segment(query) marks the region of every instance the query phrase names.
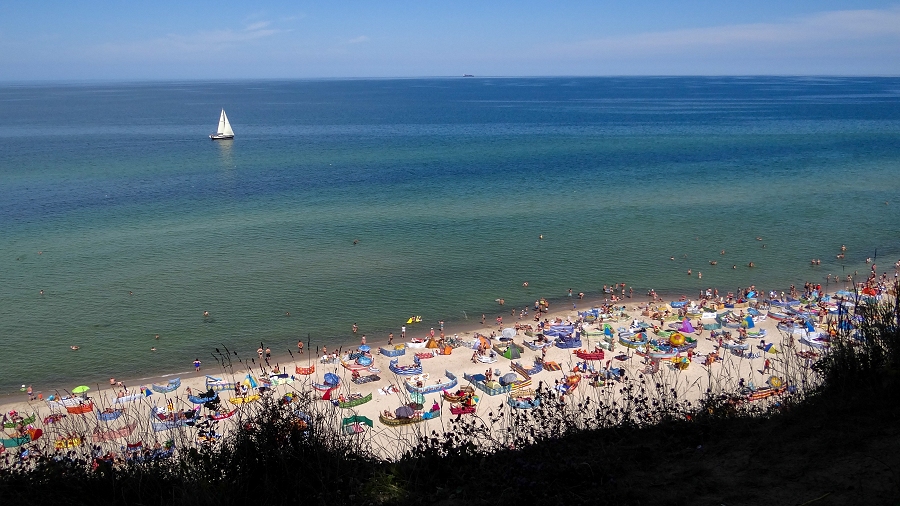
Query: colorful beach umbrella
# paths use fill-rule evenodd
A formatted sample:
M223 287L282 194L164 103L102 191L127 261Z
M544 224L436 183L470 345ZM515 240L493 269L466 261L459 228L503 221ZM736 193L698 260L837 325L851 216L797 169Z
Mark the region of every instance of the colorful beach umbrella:
M417 404L423 404L425 400L425 398L423 394L418 392L413 392L409 394L409 396L411 401Z
M511 372L499 377L499 381L501 385L510 385L518 380L518 374Z
M326 373L324 376L324 380L325 384L332 385L338 385L340 382L340 377L333 373Z
M371 349L369 345L362 344L364 345L359 346L358 350L365 353L365 352L369 352Z
M77 394L81 394L86 392L90 390L90 387L89 387L85 385L81 385L72 389L72 393Z

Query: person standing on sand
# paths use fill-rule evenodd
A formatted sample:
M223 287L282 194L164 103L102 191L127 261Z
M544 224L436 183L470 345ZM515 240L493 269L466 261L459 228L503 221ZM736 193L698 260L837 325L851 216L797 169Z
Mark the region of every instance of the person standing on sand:
M361 345L365 345L366 343L366 336L364 333L361 338Z
M260 360L263 358L263 353L264 351L262 347L260 347L259 349L258 347L257 353Z
M303 354L303 350L304 344L303 346L302 340L298 340L297 346L299 355L300 354Z
M486 318L485 314L482 314L481 321L481 325L484 325L485 323Z
M392 332L390 332L389 335L388 344L389 346L393 344L393 340L394 336Z
M195 371L198 372L200 371L201 363L202 362L198 359L200 358L195 358L193 365L195 367Z
M33 401L35 398L32 385L28 385L27 390L27 394L29 398L29 401Z
M401 339L405 339L406 326L401 326Z

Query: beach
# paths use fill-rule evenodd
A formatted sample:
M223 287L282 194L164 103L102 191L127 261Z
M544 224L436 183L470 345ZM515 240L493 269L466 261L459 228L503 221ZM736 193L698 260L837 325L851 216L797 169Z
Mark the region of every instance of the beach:
M545 355L523 345L534 340L539 331L525 327L538 325L530 307L527 315L505 313L502 324L486 313L484 325L444 326L445 340L464 343L447 355L439 354L436 342L427 348L432 329L440 341L440 324L433 328L428 322L406 324L406 341L397 332L391 347L383 336L366 338L377 373L357 366L347 351L358 353L359 343L329 351L329 358L309 353L260 361L255 352L246 357L230 352L221 354L223 364L233 357L229 368L203 360L199 370L178 375L178 387L168 394L156 391L177 380L172 376L144 379L116 378L125 385L91 385L85 396L96 406L85 414L70 414L54 422L45 422L52 413L67 413L60 406L50 407L47 391L41 393L45 400L28 402L25 395L0 407L8 416L37 414L32 426L41 429L45 436L34 444L53 445L76 437L88 442L95 431L106 433L137 425L128 435L93 442L107 452L120 453L125 444L149 444L174 438L182 443L195 441L197 430L187 426L155 432L148 423L157 411L164 416L196 409L205 416L214 414L189 400L187 395L202 396L213 378L227 383L249 381L249 395L269 374L282 373L281 382L262 394L279 398L291 393L307 392L323 400L317 401L323 410L336 410L337 420L358 415L374 422L372 428L359 427L386 459L398 457L397 440L412 444L422 432L441 431L449 425L451 406L462 407L445 399L445 393L454 394L463 387L473 387L477 398L474 414L458 415L482 417L506 402L507 398L533 400L536 388L545 392L544 403L553 398L574 403L587 399L615 399L620 381L631 380L674 389L680 399L696 401L711 387L713 391L734 392L742 386L763 391L769 386L804 391L815 386L815 376L808 368L813 358L825 351L821 345L807 346L799 339L808 333L778 329L777 306L755 313L753 327L746 328L751 309L748 302L729 304L733 307L701 311L697 300L659 301L623 299L604 307L613 309L604 322L584 321L593 314L603 314L604 306L581 299L576 295L541 314L540 320L556 325L578 324L582 340L579 352L603 352L603 359L580 359L573 350L550 345ZM694 348L655 360L649 356L650 346L627 346L627 329L640 322L648 328L643 334L662 343L656 333L684 329L678 315L679 308L696 313L697 318L688 317L695 329L682 335L697 342ZM520 384L492 396L470 380L478 375L498 378L512 372ZM396 352L405 346L404 354L396 357L401 368L421 365L409 385L431 391L418 400L407 386L408 376L393 373L389 367L391 359L380 351ZM419 423L391 426L399 407L419 403L415 417L435 409L441 414ZM223 402L217 413L252 412L255 403L234 404L229 399L247 399L230 388L217 392ZM477 362L472 345L478 335L489 336L493 333L498 337L490 340L495 356L492 363ZM730 338L697 329L723 321L728 313L738 325L717 330L730 332ZM520 358L512 360L503 357L511 342L499 339L504 330L521 349ZM523 374L536 362L558 364L559 369ZM124 410L116 421L98 421L100 411ZM360 376L377 375L378 380L356 385L350 367L355 367ZM568 393L563 394L560 386L576 375L582 380ZM228 433L242 416L223 420L218 430ZM346 403L371 395L371 400L346 409L334 405L339 402ZM731 343L746 343L740 356L728 349ZM141 392L135 401L118 404L115 399ZM332 389L325 374L340 377L339 384ZM75 396L70 390L53 392L55 398ZM750 330L751 336L738 341L738 334ZM603 337L604 328L611 329L612 339ZM836 299L825 297L832 309ZM816 325L815 334L828 329ZM313 365L314 374L303 374Z

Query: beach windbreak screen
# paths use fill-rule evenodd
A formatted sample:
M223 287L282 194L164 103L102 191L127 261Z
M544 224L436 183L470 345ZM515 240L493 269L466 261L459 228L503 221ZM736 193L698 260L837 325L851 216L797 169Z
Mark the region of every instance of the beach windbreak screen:
M298 339L329 348L360 339L350 331L355 322L372 339L384 341L412 315L422 316L426 330L438 323L493 318L501 298L507 310L533 304L536 299L566 300L568 289L594 296L614 282L675 297L711 287L727 292L751 285L780 291L807 281L824 285L870 269L889 270L900 255L900 78L634 78L559 78L258 81L24 85L0 85L0 335L7 350L0 359L0 394L16 393L22 383L67 386L105 380L111 367L138 377L191 370L195 357L211 362L210 352L224 345L250 358L262 341L277 354L294 348ZM234 140L209 141L224 107L237 136Z

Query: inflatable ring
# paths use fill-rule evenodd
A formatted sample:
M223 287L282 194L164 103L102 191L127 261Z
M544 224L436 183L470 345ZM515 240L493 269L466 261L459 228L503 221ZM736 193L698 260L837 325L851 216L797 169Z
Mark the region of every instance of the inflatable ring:
M783 383L782 379L774 375L769 377L768 381L769 385L773 388L780 388L783 384Z

